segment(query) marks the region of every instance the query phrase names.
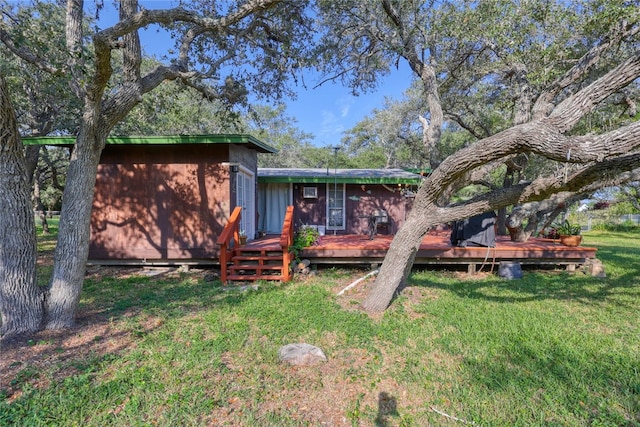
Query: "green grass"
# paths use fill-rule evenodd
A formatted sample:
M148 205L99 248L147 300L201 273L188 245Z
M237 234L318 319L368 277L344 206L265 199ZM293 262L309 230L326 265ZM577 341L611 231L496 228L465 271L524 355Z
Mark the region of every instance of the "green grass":
M167 426L179 425L315 426L331 420L333 425L392 426L463 425L440 413L485 426L640 426L640 249L636 243L640 233L591 232L585 235L585 245L596 246L608 276L603 279L557 271L526 271L523 280L506 281L493 276L468 279L447 271L415 271L408 286L382 317L371 318L355 308L360 294L338 298L334 294L353 280L353 272L336 269L322 271L317 277L284 285L262 284L258 291L227 291L217 282L205 282L192 273L161 279L140 276L86 281L81 309L98 313L110 326L110 337L95 337L96 343L126 337L126 346L107 351L84 352L82 357L64 359L39 372L27 365L14 380L22 392L0 403L0 425ZM330 361L317 367L293 368L278 364L277 348L290 342L307 342L322 347Z

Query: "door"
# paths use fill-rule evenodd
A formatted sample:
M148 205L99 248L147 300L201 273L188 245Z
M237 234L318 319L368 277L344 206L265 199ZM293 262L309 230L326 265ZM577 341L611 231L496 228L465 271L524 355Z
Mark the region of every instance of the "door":
M345 219L345 184L338 184L332 183L327 185L327 221L326 230L343 230L346 228Z
M280 234L281 232L287 207L292 204L292 195L291 184L285 183L258 183L258 229L269 234Z
M254 239L256 231L255 226L255 176L246 169L241 167L236 178L236 185L237 205L242 207L240 230L244 232L248 238L250 240Z

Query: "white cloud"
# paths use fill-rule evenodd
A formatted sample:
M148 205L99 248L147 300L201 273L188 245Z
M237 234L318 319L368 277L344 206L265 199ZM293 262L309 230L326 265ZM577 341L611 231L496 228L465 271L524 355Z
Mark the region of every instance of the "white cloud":
M330 145L338 142L342 133L344 129L344 125L340 121L341 117L340 117L333 112L326 110L321 111L322 118L321 122L320 131L318 135L319 139Z
M337 100L336 103L339 109L341 118L345 118L349 115L351 108L354 103L354 98L350 96L346 97L342 97Z

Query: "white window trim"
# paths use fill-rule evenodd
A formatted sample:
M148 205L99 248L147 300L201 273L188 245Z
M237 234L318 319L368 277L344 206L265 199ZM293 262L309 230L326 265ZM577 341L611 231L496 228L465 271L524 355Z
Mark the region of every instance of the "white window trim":
M326 230L346 230L346 185L343 183L337 184L331 183L327 183L326 192ZM330 209L330 192L334 187L337 189L341 187L342 189L342 207L341 205L343 215L342 226L330 226L329 223L330 215L329 217Z

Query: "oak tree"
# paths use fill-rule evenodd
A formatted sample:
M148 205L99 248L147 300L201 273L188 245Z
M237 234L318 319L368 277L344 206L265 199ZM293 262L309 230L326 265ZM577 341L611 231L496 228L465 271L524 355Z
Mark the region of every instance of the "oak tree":
M375 282L361 307L370 312L384 311L400 285L406 281L422 238L435 225L510 206L548 199L555 194L583 192L595 182L614 183L638 167L640 123L637 116L621 118L613 127L594 133L584 131L583 123L624 96L624 92L634 87L640 74L638 43L640 10L635 2L482 2L369 0L354 4L346 0L324 2L323 16L328 29L325 44L333 47L333 52L325 58L333 65L327 71L358 88L374 88L379 73L385 73L399 61L406 61L423 88L423 144L435 169L419 188L411 211L404 225L395 236ZM530 180L505 180L505 186L488 186L487 191L464 202L451 202L451 194L470 183L486 181L490 172L522 155L538 156L572 166L561 173L541 173ZM455 121L477 137L468 146L443 159L437 152L446 121ZM479 105L498 105L492 115L480 114Z
M33 42L34 34L15 37L21 24L15 4L3 3L0 27L0 47L45 73L66 78L70 82L67 88L82 106L65 187L52 275L48 286L41 291L37 286L34 274L4 275L0 284L2 295L2 333L6 336L44 328L57 329L73 325L81 293L89 245L90 215L98 162L108 135L144 97L165 82L178 80L209 98L231 105L245 101L248 91L255 97L279 98L290 91L287 80L298 68L304 66L310 33L305 2L278 0L248 0L230 4L202 0L185 2L172 9L145 9L135 0L119 1L119 21L107 28L85 26L85 8L82 0L68 0L66 4L64 32L64 61L53 60ZM139 30L149 26L157 26L171 32L176 48L167 47L167 58L150 71L143 70ZM33 248L36 241L29 224L33 222L28 193L14 191L15 196L3 212L15 212L15 219L25 223L12 238L16 247ZM17 264L16 271L35 272L35 250L12 251L3 239L0 255L0 264ZM12 173L18 173L19 155L14 148L20 139L15 126L2 127L2 161ZM10 104L3 99L1 114L3 122L11 123ZM4 237L15 224L0 220L0 232ZM3 194L11 187L11 177L1 178L0 187ZM121 72L114 74L115 52L121 52Z

